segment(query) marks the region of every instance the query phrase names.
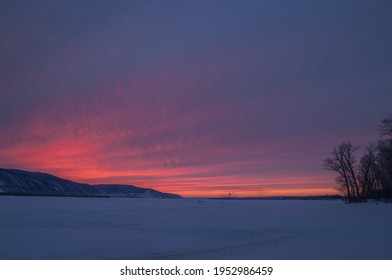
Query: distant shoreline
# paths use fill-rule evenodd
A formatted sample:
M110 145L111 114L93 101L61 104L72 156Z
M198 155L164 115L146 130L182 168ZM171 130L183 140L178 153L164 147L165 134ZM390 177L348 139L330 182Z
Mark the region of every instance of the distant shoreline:
M22 197L20 196L29 197L69 197L88 198L111 198L111 196L80 196L74 195L76 196L70 195L59 195L41 194L31 194L19 193L21 194L15 193L1 193L0 191L0 196L13 196ZM132 198L134 197L129 197Z
M320 196L278 196L256 197L198 197L200 198L194 197L182 197L182 199L210 200L344 200L345 198L339 195L324 195ZM82 198L132 198L130 199L137 198L141 197L135 197L113 196L96 196L66 195L60 195L38 194L14 193L4 193L0 192L0 196L16 196L21 197L19 196L32 197L68 197L73 198L71 197Z
M200 199L211 199L232 200L342 200L346 199L342 196L338 195L322 195L320 196L276 196L256 197L223 197L203 198L197 198Z

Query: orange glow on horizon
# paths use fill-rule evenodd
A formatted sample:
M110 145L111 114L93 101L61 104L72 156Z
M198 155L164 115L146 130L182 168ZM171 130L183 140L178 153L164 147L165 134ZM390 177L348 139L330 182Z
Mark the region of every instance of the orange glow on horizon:
M334 195L338 194L336 190L332 188L331 189L321 188L316 188L312 189L308 188L302 189L284 189L252 190L247 190L229 191L231 190L223 191L192 191L181 193L177 193L186 198L233 198L256 197L284 196L311 196L330 195Z
M201 169L187 170L180 170L170 172L165 172L164 170L136 171L110 171L104 172L96 170L77 173L69 173L62 175L58 174L58 176L70 179L79 182L93 184L116 184L133 185L145 188L152 188L158 191L179 194L185 198L235 197L256 197L279 196L307 196L330 195L339 194L331 184L331 179L314 176L289 176L285 178L280 177L264 177L263 180L232 175L224 175L208 177L197 177L197 172ZM185 178L181 177L188 174Z
M178 194L186 198L199 197L254 197L277 196L295 196L328 195L338 193L331 186L333 182L332 178L319 175L308 176L304 175L296 175L284 176L276 174L257 176L246 171L246 164L240 162L214 165L210 164L205 167L188 167L166 168L149 167L139 160L130 161L130 165L134 166L134 169L119 168L105 169L97 163L102 159L89 156L101 147L97 144L91 144L85 139L80 139L76 142L58 141L50 143L44 147L40 146L33 148L22 148L8 149L7 152L10 157L19 157L22 153L25 157L21 161L28 171L30 166L38 167L31 170L49 173L62 178L82 183L95 184L124 184L147 188L152 188L160 191ZM128 153L134 154L138 151L128 151ZM239 169L237 173L229 171ZM244 164L245 168L240 167Z

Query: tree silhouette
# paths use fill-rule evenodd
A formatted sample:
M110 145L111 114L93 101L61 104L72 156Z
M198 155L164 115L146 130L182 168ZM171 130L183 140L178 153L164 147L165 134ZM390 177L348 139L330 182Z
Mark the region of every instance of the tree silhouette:
M324 167L328 170L330 170L338 173L338 176L336 177L336 181L338 185L338 190L345 194L347 198L349 203L358 200L360 196L360 191L357 178L355 174L355 164L356 160L354 156L354 152L360 147L354 147L349 140L348 142L344 142L334 149L331 155L333 156L324 160Z
M379 127L379 130L381 138L378 144L378 162L379 166L382 185L382 196L387 200L392 200L392 113L390 116L382 121Z
M379 130L381 137L392 137L392 114L387 118L383 119L380 125L379 126Z
M326 169L337 173L336 181L338 185L337 189L346 195L348 203L364 201L370 198L380 200L391 201L392 197L392 113L388 118L384 119L379 126L379 130L381 138L376 144L370 144L366 149L358 164L354 155L354 153L360 148L352 145L350 141L344 142L338 146L333 150L330 157L324 160L323 165Z

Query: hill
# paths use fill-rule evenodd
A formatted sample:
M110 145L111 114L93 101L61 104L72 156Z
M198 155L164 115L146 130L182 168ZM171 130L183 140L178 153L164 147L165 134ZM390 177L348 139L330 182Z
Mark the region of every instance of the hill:
M92 185L79 183L57 177L53 175L39 172L31 172L14 169L4 169L0 168L0 195L16 195L39 196L61 196L84 197L120 197L143 198L181 198L179 195L161 192L148 188L142 188L131 185L105 184L97 185Z

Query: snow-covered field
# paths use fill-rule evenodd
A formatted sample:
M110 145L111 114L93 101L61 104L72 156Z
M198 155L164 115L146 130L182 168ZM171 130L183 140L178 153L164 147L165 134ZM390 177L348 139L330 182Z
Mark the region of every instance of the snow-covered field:
M0 259L392 259L392 204L374 203L347 205L340 201L288 201L210 200L186 199L178 200L150 199L104 198L0 197Z

